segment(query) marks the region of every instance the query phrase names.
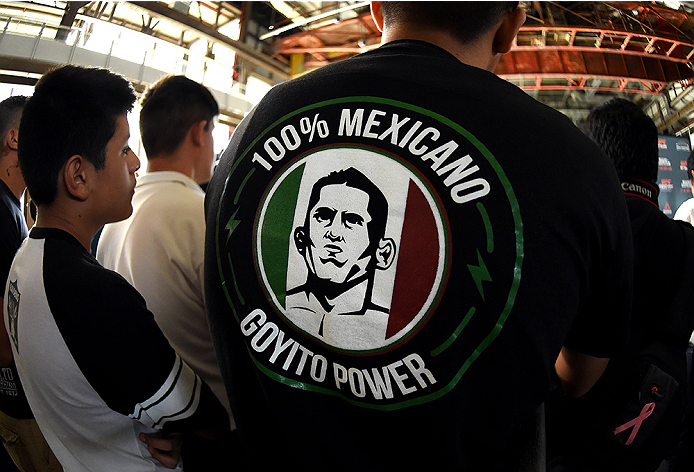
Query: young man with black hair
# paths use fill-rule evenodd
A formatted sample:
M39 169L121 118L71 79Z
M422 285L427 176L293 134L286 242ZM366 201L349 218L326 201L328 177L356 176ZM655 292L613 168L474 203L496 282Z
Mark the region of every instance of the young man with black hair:
M228 399L210 337L205 308L203 288L204 235L205 229L204 194L197 182L206 182L210 179L214 157L212 133L219 110L217 102L206 87L184 76L167 76L152 85L143 97L140 118L141 137L148 158L147 173L138 177L133 198L133 213L128 219L105 225L99 240L96 257L105 267L119 273L141 293L161 330L181 357L210 387L230 413ZM184 441L183 459L191 471L194 440ZM213 454L209 452L195 455L200 460ZM233 429L233 418L230 414L230 421Z
M118 274L102 267L88 252L94 233L106 223L128 218L132 211L131 203L139 161L128 145L129 133L127 114L136 99L129 81L105 69L62 66L42 76L25 108L20 125L19 162L28 190L38 208L37 223L15 257L5 290L5 323L11 338L13 352L27 397L45 437L64 468L71 471L146 471L182 468L174 440L155 436L160 432L199 431L223 431L229 427L226 413L209 388L175 352L157 326L141 295Z
M207 193L206 296L210 325L240 435L248 446L247 460L259 471L278 463L294 463L304 470L427 470L434 466L460 470L520 470L515 433L546 398L554 381L572 395L584 395L625 341L630 299L632 250L625 202L613 167L595 145L566 118L490 72L509 49L526 15L514 2L373 2L372 15L383 34L382 47L275 86L237 128L214 174ZM305 226L311 191L323 177L352 168L366 177L385 198L385 236L375 251L390 262L375 272L369 301L388 312L386 327L378 339L361 336L369 322L358 309L341 311L337 336L327 337L294 321L299 314L289 312L291 291L318 267L336 273L347 266L340 255L347 237L317 223L310 241L293 236ZM354 233L367 220L349 209L367 197L340 183L322 201L316 223L337 222ZM340 300L341 307L362 307L364 295L356 290L349 300ZM312 240L314 257L303 258ZM319 253L317 238L327 240Z
M621 188L626 197L634 246L634 292L628 345L625 351L611 359L606 371L591 391L579 400L555 398L547 404L551 471L653 472L673 453L677 445L681 422L684 416L688 378L686 354L690 335L694 328L694 296L690 288L694 282L694 228L684 222L672 220L661 212L658 205L658 133L654 122L634 103L619 97L604 102L593 109L584 124L584 131L605 153L612 162L621 181Z
M22 387L12 353L9 337L3 323L0 330L0 434L3 444L13 461L21 470L52 471L61 471L61 467L45 440L35 420ZM4 288L14 255L28 234L26 222L19 200L25 189L25 184L19 168L17 152L19 122L28 97L24 96L14 96L0 102L0 134L3 138L0 160L0 279ZM0 303L5 301L0 297Z

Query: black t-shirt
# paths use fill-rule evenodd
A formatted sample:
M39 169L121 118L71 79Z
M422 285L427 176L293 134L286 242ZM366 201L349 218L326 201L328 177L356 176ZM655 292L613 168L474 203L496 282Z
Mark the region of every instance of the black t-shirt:
M0 180L0 281L2 281L3 293L11 265L16 252L22 242L28 235L26 223L20 207L20 203L4 182ZM15 418L25 419L33 417L20 382L15 363L13 361L8 367L0 368L0 411Z
M647 472L655 470L676 448L679 440L679 425L684 414L684 392L688 381L686 353L690 336L694 328L692 280L694 264L694 229L689 223L668 218L658 208L658 188L654 184L634 179L624 179L622 186L626 193L634 245L634 292L628 345L623 352L611 359L605 372L588 394L579 399L553 398L547 402L549 451L550 459L555 461L580 460L588 464L599 464L602 470L613 472ZM666 377L649 375L643 366L647 361L673 377L674 385ZM630 422L636 418L632 429ZM643 409L650 402L651 408ZM628 427L620 428L626 422Z
M418 41L398 41L274 87L236 130L207 190L206 294L212 334L241 434L249 446L250 465L260 469L275 461L300 463L307 469L381 470L430 464L470 470L495 469L513 428L532 414L548 393L554 362L563 344L593 356L609 357L623 347L630 299L632 252L625 202L611 163L565 116L536 102L519 89L488 72L463 64L441 48Z

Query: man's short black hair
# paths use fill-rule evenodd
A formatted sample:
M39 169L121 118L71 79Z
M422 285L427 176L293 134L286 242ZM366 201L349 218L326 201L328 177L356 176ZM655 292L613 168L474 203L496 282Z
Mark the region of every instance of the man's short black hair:
M140 129L142 142L149 159L164 154L171 154L180 146L190 129L194 124L204 120L208 122L205 129L207 130L215 116L219 115L219 107L211 92L204 86L184 76L167 76L157 82L148 90L143 99L140 117Z
M0 102L0 136L3 141L1 150L4 155L5 149L5 144L4 140L10 130L18 126L22 111L28 99L28 96L19 95L12 96Z
M619 98L613 98L595 107L590 113L584 125L585 132L605 153L613 162L618 174L621 179L630 178L640 179L652 183L656 183L658 168L658 131L653 121L635 103Z
M37 82L33 96L26 103L20 124L18 153L20 168L30 195L37 205L51 204L57 196L58 174L71 156L80 155L92 163L97 170L104 168L106 146L115 133L118 117L132 110L136 95L130 83L125 78L106 69L64 65L48 72Z
M484 2L466 1L434 1L430 2L402 1L383 1L381 6L385 24L414 24L424 26L428 26L433 29L446 31L465 45L476 40L503 18L504 15L514 10L518 7L519 2L506 2L488 1Z

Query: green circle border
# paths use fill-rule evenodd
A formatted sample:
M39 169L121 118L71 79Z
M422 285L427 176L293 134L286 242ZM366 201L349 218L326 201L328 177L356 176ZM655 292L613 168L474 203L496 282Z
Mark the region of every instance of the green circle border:
M521 272L524 255L524 243L523 226L519 205L511 184L501 166L491 152L473 135L461 126L446 117L426 109L396 100L365 96L352 96L323 101L301 108L281 117L270 125L249 144L233 165L226 179L220 197L220 201L226 196L229 179L238 166L259 141L278 125L292 117L313 109L338 104L359 102L383 104L412 111L429 117L442 123L457 132L470 142L486 159L496 173L510 203L516 238L516 254L513 278L506 303L491 331L475 349L448 383L430 394L408 400L382 405L355 400L337 391L297 381L271 371L260 362L248 348L249 355L258 369L269 377L283 384L296 388L337 397L356 406L383 411L391 411L426 403L433 401L452 391L470 366L495 339L501 331L514 305L521 279ZM215 220L215 245L217 264L223 290L229 306L237 322L241 322L230 296L222 265L219 236L221 207L219 204ZM236 202L243 187L237 189Z

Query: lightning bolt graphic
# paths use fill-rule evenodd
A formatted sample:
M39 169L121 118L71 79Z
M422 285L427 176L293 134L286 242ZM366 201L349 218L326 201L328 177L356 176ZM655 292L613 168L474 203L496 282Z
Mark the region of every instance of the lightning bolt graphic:
M491 277L478 249L477 253L478 257L478 265L474 265L468 264L468 268L473 279L483 300L485 299L483 291L482 282L487 281L492 281Z
M236 219L236 215L238 211L238 208L233 214L226 225L225 224L225 229L227 229L229 233L226 239L227 244L233 232L240 223L240 222L241 221Z

